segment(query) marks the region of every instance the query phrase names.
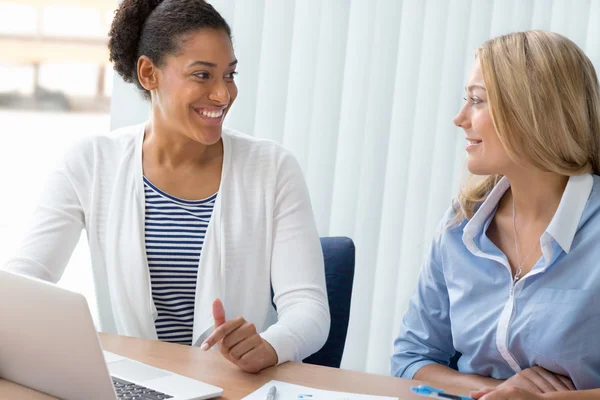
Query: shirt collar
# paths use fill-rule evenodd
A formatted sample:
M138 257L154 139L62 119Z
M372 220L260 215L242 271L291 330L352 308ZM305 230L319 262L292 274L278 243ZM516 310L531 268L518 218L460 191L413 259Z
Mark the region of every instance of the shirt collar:
M582 216L593 186L593 178L591 174L583 174L585 175L574 176L570 177L556 212L546 230L547 233L551 235L566 253L569 253Z
M486 223L495 211L499 202L505 193L510 187L509 181L504 176L495 186L485 200L478 209L473 216L465 226L463 232L463 241L469 249L473 246L475 237L482 231Z
M570 250L581 218L593 186L593 178L591 174L570 177L556 212L546 230L567 254ZM504 176L492 190L470 221L465 225L463 233L463 241L467 248L472 248L474 244L474 239L482 230L488 220L495 211L499 202L502 197L510 187L509 181Z

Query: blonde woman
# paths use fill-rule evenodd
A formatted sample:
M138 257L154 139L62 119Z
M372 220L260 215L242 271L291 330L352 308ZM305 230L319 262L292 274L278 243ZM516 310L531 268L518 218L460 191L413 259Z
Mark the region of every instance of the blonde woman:
M567 38L551 32L530 31L511 34L489 40L478 51L466 89L466 103L453 122L465 131L468 170L474 176L445 216L422 268L416 292L403 319L391 361L393 375L478 389L484 387L499 388L473 394L485 400L508 399L584 399L598 396L600 391L560 393L577 389L600 388L600 175L600 90L594 67L583 51ZM457 371L447 366L457 352L461 354Z

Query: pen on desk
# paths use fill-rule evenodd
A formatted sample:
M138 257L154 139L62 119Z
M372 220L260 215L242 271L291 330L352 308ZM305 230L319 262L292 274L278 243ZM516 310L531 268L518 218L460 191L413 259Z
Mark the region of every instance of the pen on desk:
M435 388L431 386L425 385L419 385L421 386L411 388L412 391L420 395L430 397L442 399L455 400L475 400L470 397L458 395L447 393L443 390Z
M276 392L277 390L275 386L271 386L269 389L268 393L266 397L266 400L275 400Z

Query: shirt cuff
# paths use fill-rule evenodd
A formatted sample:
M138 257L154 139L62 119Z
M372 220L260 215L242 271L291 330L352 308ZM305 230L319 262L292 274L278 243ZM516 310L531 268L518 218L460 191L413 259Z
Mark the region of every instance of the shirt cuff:
M298 347L291 334L288 333L286 328L275 323L264 332L259 335L270 344L274 349L277 355L278 359L277 365L290 361L300 361Z
M413 363L409 366L404 372L401 377L401 378L410 379L414 379L414 375L422 368L427 365L434 364L438 364L434 361L430 360L424 360Z

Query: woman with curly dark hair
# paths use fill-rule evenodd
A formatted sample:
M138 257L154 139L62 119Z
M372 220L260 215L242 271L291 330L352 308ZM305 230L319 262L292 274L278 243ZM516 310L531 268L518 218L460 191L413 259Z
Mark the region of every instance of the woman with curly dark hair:
M17 257L9 262L8 269L57 283L84 228L89 241L102 331L198 346L205 350L217 344L222 355L245 371L253 372L290 360L299 361L320 349L328 335L330 320L324 277L323 258L306 185L296 159L274 142L253 138L223 127L223 121L238 95L235 80L237 62L232 45L230 27L214 8L202 0L124 0L118 9L110 31L109 49L115 70L128 82L136 84L152 107L148 122L84 140L72 149L52 176L34 216L34 222Z

